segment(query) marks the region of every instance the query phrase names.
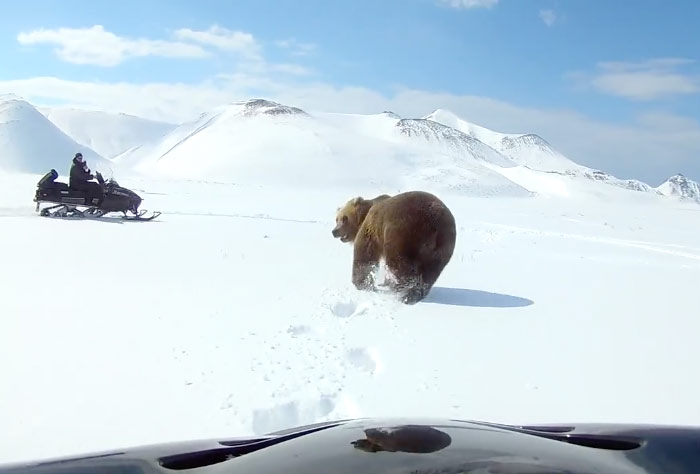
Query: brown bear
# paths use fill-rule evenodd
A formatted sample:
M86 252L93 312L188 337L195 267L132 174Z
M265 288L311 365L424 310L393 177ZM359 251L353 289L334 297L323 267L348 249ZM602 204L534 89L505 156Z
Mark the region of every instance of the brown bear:
M404 303L414 304L425 298L452 256L456 240L456 227L453 215L443 202L432 194L422 191L410 191L391 196L385 194L372 199L354 198L338 209L335 227L331 234L343 242L353 242L354 250L352 273L352 281L356 288L366 290L375 290L373 274L383 259L390 274L394 277L395 281L389 285L393 291L400 294Z

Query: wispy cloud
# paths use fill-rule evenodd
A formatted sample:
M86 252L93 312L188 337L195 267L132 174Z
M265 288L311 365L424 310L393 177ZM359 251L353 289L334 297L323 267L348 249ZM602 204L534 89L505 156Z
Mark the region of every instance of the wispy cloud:
M306 56L311 54L319 48L316 44L304 42L300 42L293 38L282 40L274 42L278 47L283 48L289 50L291 55L298 56Z
M176 41L157 40L140 38L126 38L105 30L102 25L96 25L89 28L76 28L40 29L20 33L17 37L18 42L23 45L52 44L57 46L55 51L59 58L70 63L81 64L90 64L109 67L118 65L128 59L136 57L155 56L174 58L201 58L210 56L209 52L197 45Z
M682 67L696 64L694 60L683 58L657 58L639 62L601 62L597 64L595 73L589 74L579 72L568 74L579 86L592 87L604 93L637 101L648 101L686 94L692 94L700 92L700 74L680 71Z
M312 72L309 68L296 64L278 63L280 64L274 64L270 66L270 69L274 71L286 73L292 75L300 76L304 76L312 74Z
M446 5L453 8L460 9L485 8L490 8L498 4L499 0L436 0L441 4Z
M222 81L212 80L196 84L172 83L154 83L140 84L125 82L104 82L76 81L44 76L0 82L0 91L13 91L18 95L38 105L47 105L62 104L89 109L128 113L146 118L176 123L192 119L198 113L206 110L216 104L223 104L235 97L236 91L221 86Z
M556 23L557 19L557 15L555 11L550 9L543 9L539 11L539 15L540 19L544 22L544 24L550 27Z
M252 34L244 32L231 30L215 25L204 31L193 30L188 28L179 29L174 32L174 37L182 41L189 41L208 46L212 46L221 50L240 54L243 56L253 58L259 58L261 54L261 46Z
M264 54L262 43L251 34L246 32L230 30L215 24L204 31L187 28L176 29L172 34L172 40L133 38L122 37L106 30L100 24L89 28L71 29L73 28L43 29L20 33L17 38L21 44L26 45L47 43L58 45L56 53L62 60L76 64L114 67L133 57L156 56L175 58L209 58L219 54L231 55L238 60L231 66L234 74L260 77L274 73L292 76L307 76L313 74L313 69L292 62L276 63L268 62ZM309 43L302 43L292 40L277 41L278 46L290 49L295 56L308 54L317 47Z

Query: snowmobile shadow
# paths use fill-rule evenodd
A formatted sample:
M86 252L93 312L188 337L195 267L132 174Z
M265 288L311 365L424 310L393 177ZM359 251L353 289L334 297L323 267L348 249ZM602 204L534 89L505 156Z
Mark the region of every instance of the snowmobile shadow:
M73 221L86 223L99 222L104 223L119 224L123 224L126 222L120 218L113 218L103 217L99 218L73 217L42 217L43 219L50 220Z
M103 216L101 217L58 217L54 218L50 217L42 217L45 219L50 219L68 221L74 221L87 223L98 222L102 223L119 224L132 224L147 222L151 224L160 222L156 220L152 221L141 220L135 219L126 219L120 216Z
M458 306L473 307L484 307L499 308L522 307L529 306L535 303L531 300L524 298L505 294L493 293L476 290L456 288L438 287L433 287L423 302Z

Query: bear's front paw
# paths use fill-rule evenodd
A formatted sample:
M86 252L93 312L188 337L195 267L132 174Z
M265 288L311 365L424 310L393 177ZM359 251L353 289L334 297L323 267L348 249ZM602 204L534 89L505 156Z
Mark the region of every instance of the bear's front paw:
M368 291L374 291L375 289L372 279L368 277L361 280L357 279L358 280L354 279L353 282L354 286L359 290Z
M406 292L401 299L402 302L406 304L411 305L415 304L425 298L426 292L422 288L418 287L413 287Z

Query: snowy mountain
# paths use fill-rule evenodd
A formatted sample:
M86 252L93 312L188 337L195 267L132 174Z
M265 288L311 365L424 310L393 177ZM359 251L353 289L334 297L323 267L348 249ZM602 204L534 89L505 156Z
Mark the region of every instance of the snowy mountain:
M516 166L516 163L480 141L460 131L433 121L424 119L400 119L396 125L402 134L411 137L417 137L426 141L433 149L462 156L468 156L503 167Z
M274 116L279 115L308 115L306 112L296 107L287 106L263 99L255 99L239 103L237 105L242 105L242 109L240 113L245 116L268 115Z
M654 188L649 185L638 180L628 179L621 179L599 170L587 169L581 173L586 178L597 181L635 191L644 192L655 192Z
M468 122L449 111L442 109L438 109L424 118L439 123L460 131L488 145L518 164L535 170L546 171L571 172L581 172L588 169L570 160L556 150L542 138L534 134L508 134L496 132Z
M82 150L93 169L105 169L123 176L130 172L177 178L284 186L301 183L309 187L355 186L359 188L379 184L390 190L417 188L475 196L530 196L537 193L567 195L573 192L598 193L589 183L600 183L623 189L651 194L693 197L694 189L683 177L675 177L657 189L636 180L620 179L605 172L582 166L564 156L537 134L503 134L468 122L448 111L439 109L423 118L402 117L391 111L373 114L318 113L264 99L254 99L223 105L200 115L196 120L178 125L150 121L128 115L60 108L37 108L13 96L3 96L1 113L0 134L5 152L0 163L1 168L42 173L48 164L64 173L75 150ZM114 159L104 162L93 147ZM68 161L57 162L56 151Z
M175 124L153 121L130 115L85 110L70 108L44 107L37 109L42 113L53 123L66 134L79 143L89 147L104 157L111 158L133 147L159 139L177 126Z
M1 95L0 100L0 170L43 174L54 168L61 176L68 173L72 159L76 152L81 151L92 170L108 171L112 164L90 148L79 144L59 129L32 105L18 97L13 95Z
M657 191L662 194L668 196L674 196L682 198L694 200L700 202L700 184L686 177L681 174L677 174L668 179L668 180L656 188Z
M133 147L114 159L123 168L148 174L191 179L285 185L293 183L314 187L353 183L357 186L380 183L388 189L403 189L427 186L431 189L475 196L527 196L542 192L568 195L572 192L598 193L590 184L599 183L631 191L653 194L662 193L639 180L621 179L604 172L580 165L567 158L539 136L532 134L503 134L472 124L445 110L438 110L424 118L403 118L390 110L375 114L311 113L302 109L262 99L254 99L225 105L202 114L197 120L178 126L160 140ZM562 176L556 182L545 175Z
M606 184L638 192L656 192L652 186L637 180L629 179L621 179L600 170L593 169L577 164L552 147L548 142L538 135L529 133L523 134L507 134L493 131L466 121L449 111L442 109L438 109L425 117L425 119L439 123L460 131L488 145L515 163L533 170L549 173L555 173L574 177L578 176Z
M423 186L475 195L530 195L528 191L492 169L496 166L515 166L511 161L478 141L460 132L430 121L401 119L391 112L373 115L343 114L312 114L300 109L265 100L256 99L226 105L201 115L196 121L180 125L158 143L132 149L115 159L119 164L146 173L155 173L173 177L284 185L295 183L311 187L348 185L365 186L369 183L381 183L388 189L404 189L410 187Z

